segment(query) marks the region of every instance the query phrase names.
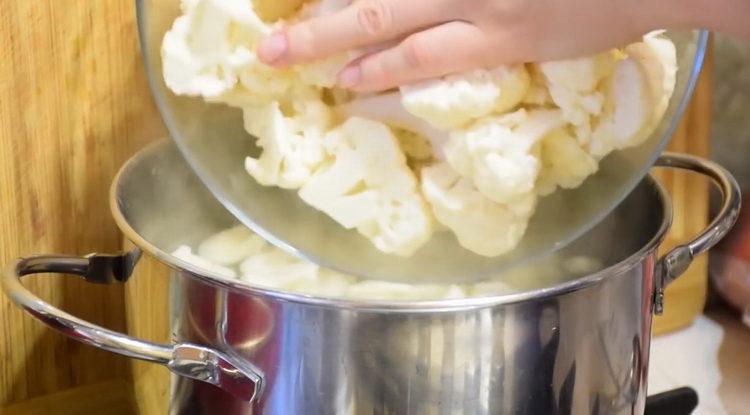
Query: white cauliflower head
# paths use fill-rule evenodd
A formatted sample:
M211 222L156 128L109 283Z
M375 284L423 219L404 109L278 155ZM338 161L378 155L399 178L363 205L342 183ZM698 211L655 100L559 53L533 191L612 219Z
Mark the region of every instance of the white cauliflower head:
M607 52L594 56L568 60L540 63L537 68L545 78L549 95L556 106L561 109L564 119L574 127L578 139L585 144L590 135L592 117L596 117L602 113L604 102L604 96L601 90L602 83L613 70L617 55L613 52Z
M541 164L538 150L540 140L550 132L564 125L564 121L560 112L556 110L520 110L510 114L482 119L464 130L455 130L444 150L449 164L463 177L471 180L481 194L498 203L510 203L528 198L533 192Z
M429 239L432 231L430 214L418 191L417 179L407 165L405 156L400 150L398 140L387 126L378 122L357 118L351 118L330 133L324 138L326 151L331 161L319 169L299 191L300 197L313 207L324 212L347 229L355 228L361 233L371 239L375 246L384 252L407 256L413 253Z
M592 133L589 151L597 158L602 158L611 152L640 144L652 133L663 116L675 87L677 66L675 46L672 42L656 34L649 34L643 41L629 45L625 49L628 57L618 61L612 74L609 78L606 86L607 96L604 113L598 121Z
M186 245L181 245L171 254L181 260L196 267L226 278L236 278L236 272L232 268L215 263L192 252L192 248Z
M356 117L368 119L406 130L419 135L429 141L431 146L433 155L439 159L443 159L443 149L450 136L447 132L436 129L424 120L410 113L403 107L400 94L396 93L383 94L357 98L351 101L337 106L337 112L344 117Z
M247 257L239 266L240 274L240 278L256 285L271 289L285 287L289 287L307 281L315 281L317 278L319 267L315 264L301 260L275 248L269 247L267 249Z
M304 185L323 162L326 156L323 147L323 138L330 121L329 108L317 101L297 102L301 110L296 117L286 117L282 112L278 102L272 102L262 107L246 107L244 111L245 127L248 132L258 138L257 145L263 149L258 159L247 157L245 164L246 171L262 185L296 189Z
M652 132L663 115L674 89L676 66L674 44L657 33L646 35L641 42L591 57L562 61L474 70L404 86L395 91L365 95L336 88L336 75L348 62L367 51L350 50L316 62L279 69L261 64L256 53L259 41L282 25L334 13L347 6L351 0L182 0L183 15L176 19L162 44L163 74L167 86L177 95L198 96L211 103L221 103L242 109L247 133L258 138L259 156L246 158L245 169L259 184L297 190L304 202L325 213L347 229L356 229L383 252L409 256L429 239L436 225L452 230L464 248L489 257L506 253L520 241L539 197L560 188L575 188L597 170L599 160L611 151L638 144ZM257 247L240 232L223 234L201 246L202 256L221 266L234 264L238 257ZM273 253L245 265L248 278L259 280L266 262L296 270L283 283L268 281L263 285L302 286L320 280L319 270L304 267ZM222 253L216 248L223 241L236 241L235 249ZM343 277L332 274L325 278L333 285Z
M534 209L536 201L535 195L529 194L525 200L517 203L512 207L497 203L482 195L470 181L462 177L446 163L439 163L422 170L422 192L431 205L436 219L455 234L461 246L480 255L491 257L506 253L517 245L524 233L529 219Z
M164 78L167 85L174 93L216 99L235 88L239 81L241 72L247 78L256 65L260 65L253 51L261 38L271 33L271 29L257 16L245 0L196 0L189 2L183 2L184 15L177 18L172 27L165 35L162 46L162 55ZM278 88L277 83L283 82L279 75L266 77L273 82L272 89ZM266 95L265 86L257 93Z
M198 255L214 263L224 266L235 265L245 258L257 254L267 245L264 240L244 226L235 226L211 236L202 242L198 247Z
M536 184L537 192L541 196L549 194L559 187L567 189L578 187L588 177L598 170L597 160L593 157L581 146L579 142L564 129L556 129L546 136L541 142L540 157L542 164Z
M502 66L492 70L475 70L460 74L447 76L439 79L429 80L401 87L402 101L407 111L427 121L436 128L445 130L461 127L472 121L493 113L501 113L513 109L524 97L530 84L530 77L523 64L513 66Z
M302 3L296 0L287 7L245 0L193 0L183 2L184 15L179 17L165 35L162 46L163 75L167 86L174 92L181 95L200 96L210 102L217 102L240 107L252 104L264 104L270 101L293 100L297 98L295 88L301 85L316 87L332 87L335 83L336 74L352 58L359 55L355 52L342 53L320 61L285 69L272 68L260 62L256 53L259 41L273 32L275 25L262 20L254 7L261 7L265 17L283 15L296 8ZM304 5L300 16L292 16L290 20L330 13L342 4L340 0L324 0Z

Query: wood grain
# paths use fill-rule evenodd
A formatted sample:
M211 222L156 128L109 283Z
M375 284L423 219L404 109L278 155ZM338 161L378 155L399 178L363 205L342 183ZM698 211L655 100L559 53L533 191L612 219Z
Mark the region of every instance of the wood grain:
M150 257L143 256L126 286L125 296L128 333L141 339L162 343L170 343L169 298L169 268ZM131 361L134 397L140 414L166 414L168 409L169 379L170 373L165 367L140 361ZM128 249L131 245L125 240L125 245Z
M709 183L707 179L697 174L673 170L659 169L654 171L654 175L667 189L672 199L673 207L673 223L661 250L663 254L676 245L687 242L700 233L708 225L709 195ZM655 335L681 328L689 324L702 312L705 305L708 283L708 259L706 254L697 257L687 271L666 289L664 314L654 319L653 328ZM709 157L712 95L712 42L709 42L709 50L691 102L682 121L668 146L668 150L705 157Z
M0 176L0 263L6 264L17 256L49 252L75 254L120 250L121 240L107 206L108 186L117 168L146 141L164 134L147 89L137 45L133 1L0 0ZM80 386L128 376L127 360L78 343L46 329L0 296L0 406ZM117 330L125 330L124 293L122 286L93 286L68 278L44 276L29 281L26 285L43 298L78 316Z
M74 388L30 400L7 407L2 410L2 415L79 415L88 414L131 415L137 411L131 391L131 385L123 380L112 380L101 383Z

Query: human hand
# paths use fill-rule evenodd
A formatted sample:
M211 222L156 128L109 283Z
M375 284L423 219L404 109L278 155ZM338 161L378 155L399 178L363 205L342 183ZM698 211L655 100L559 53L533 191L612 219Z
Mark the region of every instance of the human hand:
M307 62L351 49L368 49L369 53L345 66L338 76L339 86L363 92L388 89L399 85L480 67L494 67L504 64L545 61L589 55L636 40L641 35L675 19L674 2L661 0L358 0L336 13L293 24L265 39L259 47L259 57L264 63L278 67Z

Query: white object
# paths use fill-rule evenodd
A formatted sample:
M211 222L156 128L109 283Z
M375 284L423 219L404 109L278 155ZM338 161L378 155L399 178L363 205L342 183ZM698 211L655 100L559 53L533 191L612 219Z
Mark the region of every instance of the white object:
M691 326L680 331L654 337L651 342L651 352L649 360L648 394L651 395L686 386L692 387L697 393L699 398L699 403L693 415L722 415L727 413L720 399L718 392L721 381L718 356L724 333L720 325L704 316L699 316Z

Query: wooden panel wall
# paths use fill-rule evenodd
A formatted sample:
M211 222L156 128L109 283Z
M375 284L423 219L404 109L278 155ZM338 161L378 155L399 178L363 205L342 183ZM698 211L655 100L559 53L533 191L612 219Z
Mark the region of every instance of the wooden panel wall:
M709 195L709 180L697 174L667 169L655 169L654 174L668 191L672 199L673 209L673 220L672 227L661 249L663 253L675 246L686 242L700 233L708 225ZM708 259L705 253L697 257L683 276L670 285L665 292L665 301L664 314L654 319L653 328L654 334L660 334L681 328L691 323L703 311L708 289ZM696 86L692 101L685 114L667 149L670 151L708 157L710 152L710 140L712 80L712 41L710 41L706 60Z
M139 262L130 280L126 285L126 310L128 333L141 339L167 344L170 340L169 297L169 275L168 268L154 259L144 256ZM145 362L133 361L131 370L133 382L134 400L141 415L167 414L168 405L169 383L170 372L165 367ZM126 246L132 246L126 241Z
M109 183L119 166L148 140L164 134L147 88L137 45L133 1L20 0L0 0L0 263L4 264L21 255L50 252L71 254L120 250L121 238L110 216L107 199ZM19 311L0 295L0 408L6 405L70 388L128 376L127 360L78 343L52 332ZM68 278L56 277L37 277L26 285L45 299L79 316L117 330L125 330L124 289L120 286L94 287Z

